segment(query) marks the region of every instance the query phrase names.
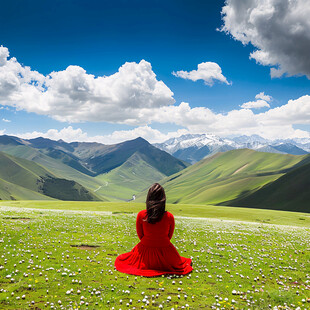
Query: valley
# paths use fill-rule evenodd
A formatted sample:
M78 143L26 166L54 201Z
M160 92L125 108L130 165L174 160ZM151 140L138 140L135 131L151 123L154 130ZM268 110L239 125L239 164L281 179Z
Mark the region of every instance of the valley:
M144 203L148 187L156 181L164 186L169 203L178 204L220 205L242 207L310 212L308 204L309 196L309 171L310 155L305 151L299 155L280 152L262 152L263 144L267 142L258 137L241 137L233 140L221 139L212 135L186 135L177 144L175 140L166 142L166 149L173 154L189 154L194 142L201 156L208 145L211 150L211 144L220 146L214 154L210 154L195 163L191 164L164 151L140 138L112 145L104 145L99 143L79 142L67 143L61 140L57 141L41 138L26 140L11 136L0 136L0 199L5 200L85 200L90 201L94 200L115 202L136 200ZM250 148L239 148L245 142ZM292 149L296 151L297 143ZM278 147L276 143L272 143L274 147Z

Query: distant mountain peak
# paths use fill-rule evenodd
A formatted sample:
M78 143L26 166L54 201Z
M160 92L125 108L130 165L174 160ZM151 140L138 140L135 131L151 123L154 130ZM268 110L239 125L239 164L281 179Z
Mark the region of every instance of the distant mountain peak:
M305 154L310 151L310 139L306 139L272 140L266 139L257 134L249 135L244 135L227 138L222 138L210 133L206 134L188 134L178 137L169 139L162 143L153 144L157 147L182 160L192 163L194 163L204 158L212 155L218 152L223 152L234 149L242 149L246 148L265 152L291 154L296 155Z
M148 141L141 137L137 137L137 138L131 140L125 141L121 144L132 144L138 146L143 146L150 145L150 143Z

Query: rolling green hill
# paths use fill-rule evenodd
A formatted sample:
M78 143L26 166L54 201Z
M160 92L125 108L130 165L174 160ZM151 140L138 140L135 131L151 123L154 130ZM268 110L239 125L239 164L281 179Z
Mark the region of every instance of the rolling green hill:
M295 211L310 212L310 156L308 155L305 160L296 165L297 166L273 182L266 185L253 193L241 195L241 196L233 200L221 204L225 205L247 207L251 207L263 209L269 209L291 211Z
M98 192L109 198L115 198L127 200L131 199L133 194L136 194L144 190L151 184L160 180L166 176L144 160L144 156L139 152L135 152L125 163L118 167L108 173L100 175L97 178L104 184Z
M0 200L54 200L54 198L50 197L28 189L23 187L16 184L11 183L4 180L0 179Z
M48 170L32 161L12 156L0 151L0 199L44 199L44 196L48 196L46 199L54 198L64 200L100 200L96 195L90 192L85 188L76 182L65 179L58 178Z
M266 153L256 152L252 150L245 149L229 151L224 153L218 153L191 166L178 173L164 179L161 182L166 191L168 203L216 204L235 199L245 192L248 193L255 192L266 184L274 181L285 174L286 172L305 158L305 156L300 156ZM137 198L139 202L145 199L145 193Z
M51 157L45 154L40 150L35 149L29 146L23 145L6 145L0 144L0 151L2 151L13 156L26 159L32 161L41 165L47 170L59 178L64 178L70 180L74 180L85 187L91 190L95 190L102 185L99 181L94 178L79 171L65 164L60 160Z
M59 178L74 180L103 199L109 198L127 200L131 199L132 195L146 188L154 182L183 169L189 165L189 164L175 158L169 154L154 147L145 140L140 138L113 145L105 145L98 143L84 143L79 142L67 143L61 140L55 141L49 139L41 138L26 140L10 136L0 136L0 150L9 154L35 162L45 167L50 173Z
M88 167L98 175L104 173L106 173L124 164L134 153L139 152L141 157L143 157L145 161L165 175L170 175L179 171L187 167L189 164L175 158L169 154L156 148L142 138L138 138L136 139L113 145L100 145L92 143L78 143L72 144L75 148L74 155L79 156L86 162Z
M71 154L69 154L61 150L56 149L52 148L46 148L48 149L43 149L42 152L43 153L48 156L59 161L68 166L82 173L87 175L94 176L95 174L84 166L78 158Z

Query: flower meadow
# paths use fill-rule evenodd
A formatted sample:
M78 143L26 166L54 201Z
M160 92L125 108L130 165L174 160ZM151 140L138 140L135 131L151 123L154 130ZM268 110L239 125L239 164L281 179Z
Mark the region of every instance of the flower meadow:
M147 278L119 273L114 268L114 262L117 255L129 251L139 242L135 229L135 213L127 214L116 212L92 212L17 208L1 206L0 211L0 309L171 309L310 309L310 228L209 219L176 217L176 227L172 242L182 256L192 257L194 270L191 274L184 276L167 276Z

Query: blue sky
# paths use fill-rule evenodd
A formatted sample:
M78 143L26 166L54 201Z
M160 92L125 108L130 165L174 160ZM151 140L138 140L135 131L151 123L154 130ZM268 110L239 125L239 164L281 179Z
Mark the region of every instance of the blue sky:
M14 92L9 93L8 81L12 72L19 78L22 73L8 65L2 65L3 79L0 94L1 114L0 129L2 133L23 135L28 138L40 135L68 140L93 140L109 143L117 142L141 135L152 142L189 132L197 133L210 132L223 136L230 134L249 134L258 133L268 138L309 137L309 122L305 116L309 115L309 72L304 54L309 54L309 26L304 16L297 16L297 20L290 20L291 24L301 25L298 33L292 31L290 40L278 33L279 25L287 35L286 26L281 11L274 3L273 20L279 20L276 25L270 22L269 8L260 8L260 14L253 22L245 12L258 12L252 0L210 1L40 1L11 1L2 2L1 13L0 44L9 51L10 57L3 56L8 60L15 56L20 67L28 66L39 73L43 89L34 91L24 85L33 83L24 78ZM115 88L110 82L91 87L96 77L112 77L127 61L137 65L126 69ZM216 63L227 83L217 77L201 79L201 74L193 71L201 63L206 63L204 74L209 75L210 63ZM241 105L247 102L256 102L255 96L261 93L270 96L263 107L242 109ZM162 82L165 86L155 100L156 89L146 89L143 81L139 84L147 72L147 86ZM238 20L228 13L221 16L223 6L239 13ZM50 79L50 86L43 80L52 72L66 72ZM190 79L178 77L171 73L185 70ZM250 54L256 50L264 51L265 57L257 56L250 58ZM70 74L65 71L69 66L77 66L87 71L73 70ZM261 25L265 17L268 28L267 36ZM271 66L280 72L271 77ZM126 94L130 94L135 98L126 102ZM144 109L144 99L149 101L148 108ZM254 29L255 36L247 32L249 28ZM132 74L138 77L133 80L126 78ZM288 7L286 14L290 18L290 11L295 10ZM180 108L182 102L187 103L187 108ZM73 86L61 89L63 83ZM96 106L91 114L85 111ZM237 8L243 2L244 10ZM102 87L109 88L101 94ZM218 31L224 25L226 31ZM142 65L141 60L145 60L148 64ZM92 75L89 81L83 78ZM289 99L295 101L288 106ZM73 82L72 76L79 76ZM110 117L115 111L119 114ZM41 108L47 102L47 108ZM125 95L120 95L124 88ZM48 89L47 93L39 98Z

